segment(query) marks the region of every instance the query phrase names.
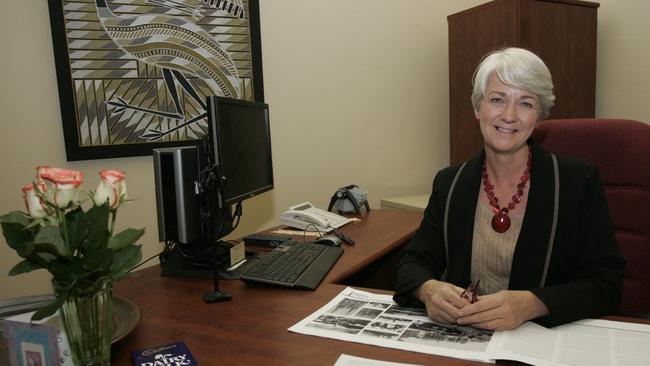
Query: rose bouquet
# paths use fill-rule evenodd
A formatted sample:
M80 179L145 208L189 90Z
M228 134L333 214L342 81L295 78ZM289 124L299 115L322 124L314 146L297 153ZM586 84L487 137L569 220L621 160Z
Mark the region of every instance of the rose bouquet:
M55 301L35 313L32 319L36 321L52 314L71 298L92 294L100 283L111 283L124 277L141 259L141 246L134 243L144 234L144 229L127 229L114 234L117 209L128 199L124 173L117 170L103 170L99 172L101 179L95 191L91 191L85 200L80 200L80 187L83 182L83 172L43 166L36 168L35 180L22 188L27 212L15 211L0 217L3 234L7 243L23 259L10 270L8 275L12 276L43 268L51 273L55 296ZM89 201L91 206L86 210L81 206Z

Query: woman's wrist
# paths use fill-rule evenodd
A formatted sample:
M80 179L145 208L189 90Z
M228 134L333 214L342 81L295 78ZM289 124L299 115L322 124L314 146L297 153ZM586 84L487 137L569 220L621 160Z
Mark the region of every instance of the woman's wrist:
M534 294L530 291L526 291L530 299L528 303L532 306L529 306L530 312L529 316L527 320L535 319L541 317L546 316L550 314L550 312L546 305Z
M431 279L424 282L414 290L413 295L414 297L424 303L428 293L430 293L430 288L435 285L437 281L433 279Z

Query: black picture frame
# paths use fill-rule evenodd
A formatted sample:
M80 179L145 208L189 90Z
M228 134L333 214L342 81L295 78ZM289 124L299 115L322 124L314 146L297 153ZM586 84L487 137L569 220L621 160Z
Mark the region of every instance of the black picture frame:
M201 116L201 105L184 86L188 84L203 100L216 89L209 84L222 85L222 82L184 72L180 75L168 67L167 74L158 66L135 57L115 42L102 25L97 11L97 3L107 3L111 8L111 13L119 18L153 16L174 17L175 22L193 22L211 35L233 60L231 64L237 71L240 94L232 97L264 102L259 10L259 0L115 0L117 4L111 5L113 0L96 0L96 3L65 0L48 0L66 155L68 161L151 155L153 148L193 145L208 131L206 118L181 126ZM149 114L142 105L147 102L149 111L155 109L161 113L178 113L170 89L175 92L184 115L183 119ZM166 2L173 7L161 6ZM186 82L183 86L178 76ZM243 16L238 6L244 9Z

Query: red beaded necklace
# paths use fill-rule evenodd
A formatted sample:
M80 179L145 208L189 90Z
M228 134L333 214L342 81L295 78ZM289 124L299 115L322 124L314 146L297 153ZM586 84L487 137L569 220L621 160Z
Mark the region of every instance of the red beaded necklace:
M490 204L494 213L491 223L492 228L499 233L505 233L510 227L511 221L508 215L509 211L514 209L517 204L521 202L521 197L524 193L527 182L529 181L532 162L532 152L530 148L529 149L528 159L526 168L517 185L517 190L516 194L512 196L512 200L506 207L500 208L498 203L498 199L494 194L494 186L490 181L487 172L485 159L482 168L482 175L484 190L486 193Z

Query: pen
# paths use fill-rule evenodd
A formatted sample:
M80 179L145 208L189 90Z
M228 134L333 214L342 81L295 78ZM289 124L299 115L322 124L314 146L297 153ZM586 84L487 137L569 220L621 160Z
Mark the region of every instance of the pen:
M480 280L475 281L477 282L471 282L467 288L462 292L460 296L465 299L469 301L471 303L473 303L477 301L478 292L478 288L480 281Z

